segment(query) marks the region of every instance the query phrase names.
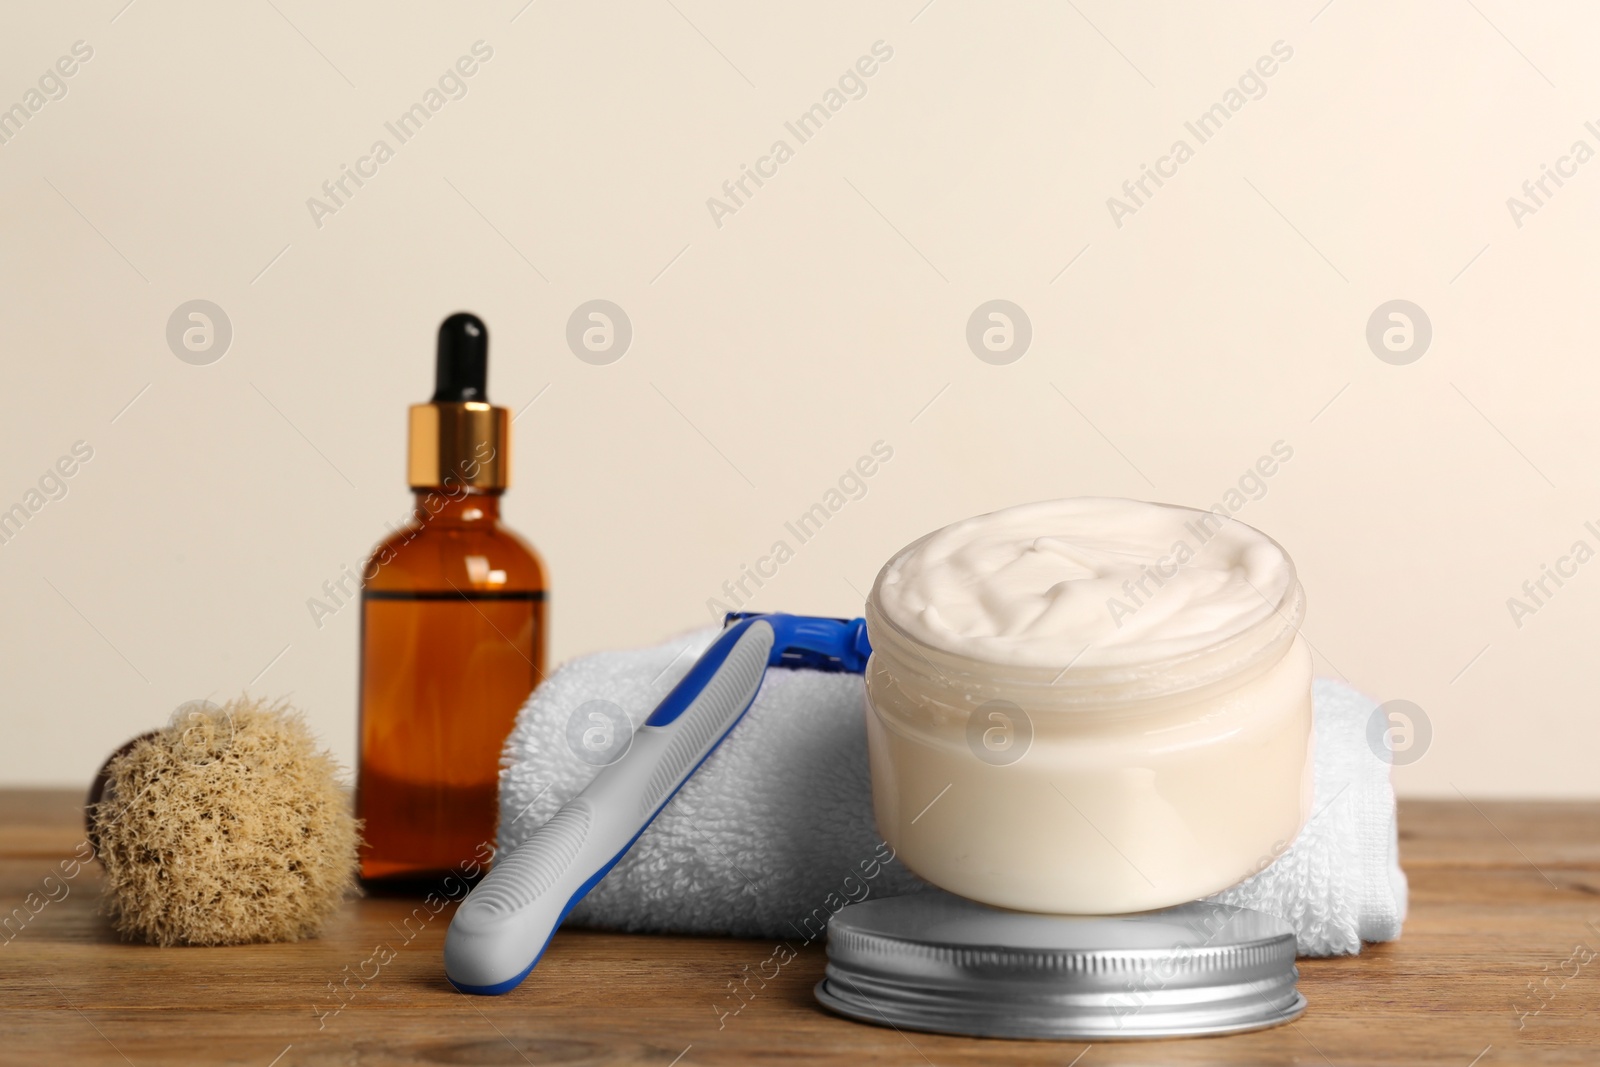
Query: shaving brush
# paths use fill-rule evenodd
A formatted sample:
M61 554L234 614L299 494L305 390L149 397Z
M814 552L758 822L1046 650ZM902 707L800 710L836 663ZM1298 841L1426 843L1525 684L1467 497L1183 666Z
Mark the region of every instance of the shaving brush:
M319 748L300 714L287 705L243 697L221 706L202 701L181 706L165 727L137 737L112 754L97 775L85 813L88 836L105 870L103 909L123 938L159 945L219 945L297 940L316 936L347 894L354 890L359 831L334 758Z

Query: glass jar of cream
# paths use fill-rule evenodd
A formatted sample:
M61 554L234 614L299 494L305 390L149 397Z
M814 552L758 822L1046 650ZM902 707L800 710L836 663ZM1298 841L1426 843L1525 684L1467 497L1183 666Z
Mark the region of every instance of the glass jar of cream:
M1311 663L1298 629L1306 605L1293 563L1277 542L1226 515L1173 506L1111 498L1078 498L1021 505L953 524L910 544L882 568L867 602L866 619L873 652L866 674L868 736L875 812L879 830L910 870L943 889L990 905L1036 912L1116 914L1166 907L1218 892L1263 868L1291 843L1309 815L1312 783Z

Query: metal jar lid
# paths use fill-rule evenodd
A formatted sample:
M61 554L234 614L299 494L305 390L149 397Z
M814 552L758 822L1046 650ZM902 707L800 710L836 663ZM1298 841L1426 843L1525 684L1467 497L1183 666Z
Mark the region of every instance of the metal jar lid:
M1136 915L1083 917L1007 912L934 890L900 897L864 901L841 909L829 922L826 977L814 988L816 997L827 1009L860 1021L916 1030L989 1037L1097 1040L1219 1034L1263 1028L1292 1021L1307 1005L1296 987L1295 936L1286 922L1256 911L1200 902Z

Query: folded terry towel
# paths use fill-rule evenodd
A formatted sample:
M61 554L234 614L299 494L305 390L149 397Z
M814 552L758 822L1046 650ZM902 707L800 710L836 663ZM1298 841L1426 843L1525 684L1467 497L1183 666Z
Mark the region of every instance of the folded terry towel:
M746 717L608 875L570 914L574 924L630 931L816 940L831 913L855 900L918 891L927 886L896 860L873 826L861 676L786 669L770 671ZM1314 693L1316 741L1314 815L1295 843L1261 872L1211 899L1276 914L1295 927L1300 955L1357 954L1362 942L1398 938L1406 910L1407 882L1399 866L1394 801L1387 763L1369 750L1366 725L1375 703L1341 683L1318 678ZM635 730L716 635L708 628L650 648L593 654L571 661L549 676L520 712L501 761L499 845L510 849L524 840L591 780L600 768L579 755L604 749L624 730Z

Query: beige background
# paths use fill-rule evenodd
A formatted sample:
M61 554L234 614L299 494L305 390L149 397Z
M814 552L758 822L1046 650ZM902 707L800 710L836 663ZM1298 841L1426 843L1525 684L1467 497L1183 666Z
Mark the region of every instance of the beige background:
M491 396L520 414L508 515L551 563L554 658L651 640L707 619L706 604L880 438L895 456L759 594L757 607L850 614L889 553L938 524L1023 500L1093 492L1211 505L1279 439L1295 453L1240 516L1284 542L1301 566L1318 671L1425 709L1433 743L1395 778L1406 794L1592 795L1600 563L1588 564L1518 629L1505 602L1600 519L1594 462L1600 162L1588 163L1518 228L1505 202L1600 119L1599 16L1579 4L1327 4L818 3L764 8L705 0L458 5L106 2L12 6L0 18L0 107L15 103L79 39L95 54L0 150L0 318L5 324L0 509L18 502L79 439L95 454L0 552L3 783L82 783L109 749L190 698L290 694L346 762L355 748L356 610L314 624L306 604L404 513L404 406L428 396L436 323L460 307L483 314L493 333ZM305 201L356 159L477 40L494 56L338 213L315 226ZM1105 202L1168 147L1280 39L1294 57L1120 229ZM232 346L210 366L180 362L164 339L169 314L196 297L217 302L232 321ZM1423 307L1435 334L1423 358L1403 367L1379 361L1363 336L1374 308L1399 297ZM594 367L567 349L567 316L595 297L625 308L635 337L620 362ZM996 297L1026 309L1034 341L1012 365L981 363L964 341L968 315ZM808 144L783 130L880 39L894 55ZM795 157L718 228L705 201L783 136Z

